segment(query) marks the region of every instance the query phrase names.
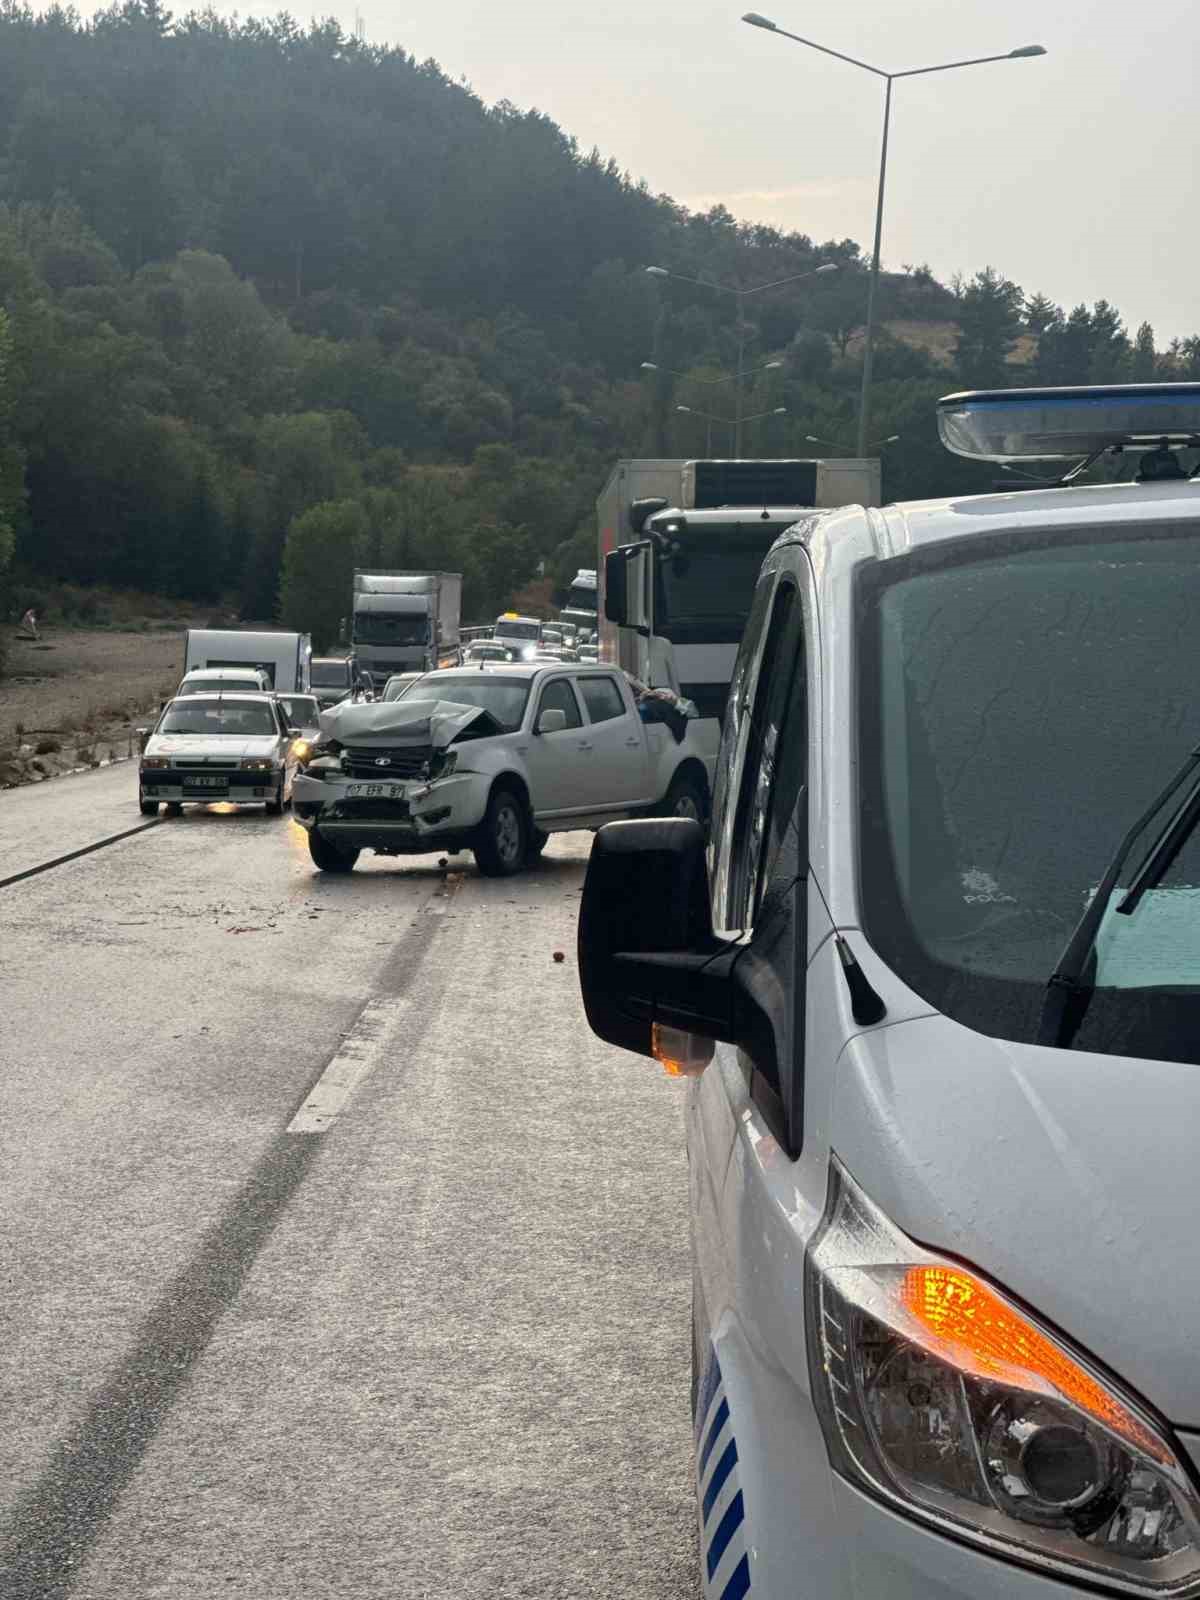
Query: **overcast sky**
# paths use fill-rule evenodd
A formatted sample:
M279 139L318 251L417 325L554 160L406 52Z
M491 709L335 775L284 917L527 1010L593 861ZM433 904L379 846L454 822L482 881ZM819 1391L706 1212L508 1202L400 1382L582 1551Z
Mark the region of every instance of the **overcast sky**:
M1195 156L1200 8L1186 0L1165 0L1133 9L1103 0L1058 7L1036 0L913 0L881 7L857 0L752 0L781 26L893 71L1040 42L1050 54L900 82L895 89L883 247L885 266L928 262L942 278L991 264L1031 292L1040 290L1066 306L1103 297L1117 304L1132 332L1144 318L1152 322L1161 348L1173 335L1200 332L1196 260L1200 183ZM866 73L740 22L751 0L453 0L343 0L320 8L352 30L359 15L368 38L395 43L466 81L488 102L503 98L547 112L587 149L596 144L649 186L695 208L722 202L740 217L804 231L818 240L851 236L870 248L884 85Z

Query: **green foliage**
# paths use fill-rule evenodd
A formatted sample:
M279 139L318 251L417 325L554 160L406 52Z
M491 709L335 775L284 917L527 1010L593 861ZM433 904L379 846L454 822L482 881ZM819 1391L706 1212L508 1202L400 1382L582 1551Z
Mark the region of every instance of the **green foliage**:
M354 566L360 564L368 532L368 520L361 506L351 500L333 500L320 503L293 518L288 528L283 556L279 619L287 627L311 633L317 650L329 649L338 639L340 622L346 615Z
M315 631L337 627L353 545L370 564L462 570L467 618L488 619L540 571L560 587L593 558L593 500L616 456L698 454L710 427L678 406L731 418L740 399L727 379L742 352L746 370L784 364L744 380L741 413L788 409L747 426L747 451L808 455L807 433L854 440L868 273L859 245L739 222L721 206L695 214L635 183L598 152L585 152L546 116L503 103L490 108L434 64L345 35L336 22L234 21L207 10L174 20L155 0L123 0L92 18L0 0L0 570L11 553L30 584L121 585L215 606L236 597L247 620L312 612ZM937 446L932 401L957 386L1200 375L1200 339L1179 340L1159 355L1147 324L1132 339L1107 301L1065 312L987 268L953 290L920 265L881 275L871 435L903 434L885 459L885 492L914 496L986 487L988 479ZM743 301L718 287L780 285ZM712 447L725 451L729 428L715 423ZM683 277L648 277L650 263Z

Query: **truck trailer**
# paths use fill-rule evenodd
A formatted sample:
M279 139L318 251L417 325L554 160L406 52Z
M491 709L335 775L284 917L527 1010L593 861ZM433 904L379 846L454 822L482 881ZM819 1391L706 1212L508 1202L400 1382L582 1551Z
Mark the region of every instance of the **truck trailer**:
M880 467L878 459L721 460L633 459L617 461L597 502L600 658L615 663L653 687L667 687L695 702L714 754L735 657L749 613L761 563L777 537L812 510L853 504L872 506L880 503Z

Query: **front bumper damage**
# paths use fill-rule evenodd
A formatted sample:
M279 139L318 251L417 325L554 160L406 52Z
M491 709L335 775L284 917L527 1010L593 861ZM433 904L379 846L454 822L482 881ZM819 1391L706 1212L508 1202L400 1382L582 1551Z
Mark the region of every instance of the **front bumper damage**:
M293 787L293 814L298 822L346 848L366 848L389 854L425 853L435 849L467 848L486 811L489 785L486 775L460 771L441 778L379 783L380 795L348 797L347 789L368 787L339 772L331 772L320 778L298 773Z

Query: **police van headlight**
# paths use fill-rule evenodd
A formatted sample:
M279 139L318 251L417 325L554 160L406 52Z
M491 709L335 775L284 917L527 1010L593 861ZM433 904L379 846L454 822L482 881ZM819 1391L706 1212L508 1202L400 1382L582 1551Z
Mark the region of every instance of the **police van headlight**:
M1164 1428L1136 1401L974 1272L913 1245L836 1166L829 1214L808 1256L806 1304L813 1389L834 1467L867 1491L952 1534L1074 1579L1089 1576L1128 1592L1172 1596L1189 1592L1200 1576L1200 1499Z

